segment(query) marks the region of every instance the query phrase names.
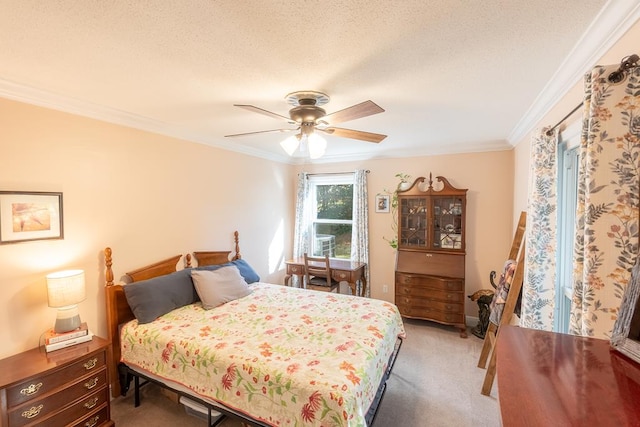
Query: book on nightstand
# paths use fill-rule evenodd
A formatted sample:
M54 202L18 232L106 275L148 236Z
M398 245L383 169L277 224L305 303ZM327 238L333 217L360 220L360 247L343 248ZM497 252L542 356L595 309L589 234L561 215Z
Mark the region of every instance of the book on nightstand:
M85 335L80 336L62 341L50 344L45 344L45 348L47 352L50 352L86 342L91 341L93 337L93 333L91 331L87 331L89 332Z
M45 345L53 344L61 342L88 335L88 328L86 322L82 322L80 327L71 331L60 333L54 332L56 331L52 328L45 332L44 341Z

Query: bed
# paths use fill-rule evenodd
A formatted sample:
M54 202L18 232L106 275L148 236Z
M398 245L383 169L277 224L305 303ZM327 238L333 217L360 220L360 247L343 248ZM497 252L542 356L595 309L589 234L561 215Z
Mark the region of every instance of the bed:
M105 248L105 271L108 332L111 343L109 362L112 395L126 395L133 380L136 406L140 404L140 385L152 381L208 408L211 426L211 410L242 419L244 423L256 426L368 426L372 424L405 334L401 318L395 305L379 300L307 290L260 282L252 268L240 257L238 233L234 232L235 250L194 252L196 266L192 265L192 255L178 255L125 274L130 284L114 284L111 248ZM177 289L187 289L187 280L193 280L194 302L177 301L177 307L156 318L140 311L138 300L148 301ZM225 275L241 275L247 291L211 308L209 292L225 294ZM133 289L144 288L146 293L136 301ZM219 279L205 283L211 286L203 292L202 277ZM182 258L184 269L176 268Z

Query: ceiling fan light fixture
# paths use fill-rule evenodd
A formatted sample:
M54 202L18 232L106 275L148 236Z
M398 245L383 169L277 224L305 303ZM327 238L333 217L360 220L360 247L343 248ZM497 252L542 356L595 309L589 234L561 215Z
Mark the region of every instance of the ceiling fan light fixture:
M324 155L327 145L326 139L315 133L313 133L308 136L308 143L309 157L312 159L316 159L321 157Z
M300 144L300 135L298 134L296 135L292 135L281 142L280 144L283 149L289 156L293 156Z

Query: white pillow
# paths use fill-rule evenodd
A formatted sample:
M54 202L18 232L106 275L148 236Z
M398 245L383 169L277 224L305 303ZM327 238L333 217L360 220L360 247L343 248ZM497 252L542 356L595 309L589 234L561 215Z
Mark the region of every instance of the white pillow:
M196 291L202 302L203 308L208 310L223 304L245 296L251 293L251 292L245 280L241 275L237 267L233 266L229 266L220 268L216 270L192 270L191 274Z

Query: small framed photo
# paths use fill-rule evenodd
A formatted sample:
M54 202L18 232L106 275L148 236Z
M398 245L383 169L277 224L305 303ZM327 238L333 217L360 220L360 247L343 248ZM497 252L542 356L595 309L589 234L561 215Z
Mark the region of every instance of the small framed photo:
M375 212L378 213L389 213L390 211L390 195L379 194L377 196L376 194L375 205L376 203Z
M0 244L14 243L37 240L54 239L63 239L63 212L62 193L52 192L28 192L0 191Z

